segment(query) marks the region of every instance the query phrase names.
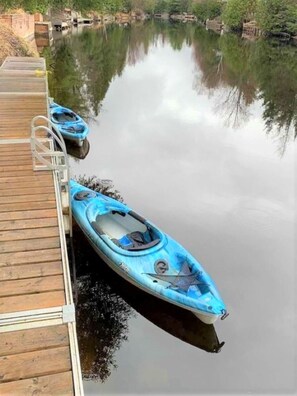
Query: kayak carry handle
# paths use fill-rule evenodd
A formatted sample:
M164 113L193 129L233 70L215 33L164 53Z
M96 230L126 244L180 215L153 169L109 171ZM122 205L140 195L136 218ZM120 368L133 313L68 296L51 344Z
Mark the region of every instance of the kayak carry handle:
M222 309L221 312L222 313L221 320L224 320L228 315L229 317L229 313L224 309Z

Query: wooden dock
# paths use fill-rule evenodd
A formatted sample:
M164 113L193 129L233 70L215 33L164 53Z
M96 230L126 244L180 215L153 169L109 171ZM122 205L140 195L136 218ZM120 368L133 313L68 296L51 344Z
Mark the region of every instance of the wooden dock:
M39 115L48 116L48 93L45 60L40 58L14 58L8 57L0 69L0 257L0 395L83 395L82 381L76 335L75 320L62 211L55 171L50 170L34 171L32 165L32 155L30 141L32 118ZM40 138L45 137L45 132L39 131Z

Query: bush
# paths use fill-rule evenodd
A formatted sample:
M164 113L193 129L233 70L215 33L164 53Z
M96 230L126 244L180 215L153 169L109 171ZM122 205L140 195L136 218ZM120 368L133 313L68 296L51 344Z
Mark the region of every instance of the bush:
M262 30L266 32L276 33L283 32L291 34L297 33L297 5L295 0L263 0L259 2L257 13L257 21Z
M223 21L232 29L236 30L241 29L244 21L253 19L257 8L257 4L258 4L257 0L229 0L224 10L223 15Z
M221 1L213 0L206 0L201 3L194 3L192 7L193 13L197 18L199 21L204 22L208 19L213 19L221 15L223 5Z

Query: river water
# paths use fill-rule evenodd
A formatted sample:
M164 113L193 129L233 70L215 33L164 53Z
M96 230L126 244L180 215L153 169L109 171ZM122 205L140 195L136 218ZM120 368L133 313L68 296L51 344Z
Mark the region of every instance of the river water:
M130 26L77 29L66 35L57 34L53 48L45 53L50 68L49 81L50 92L58 103L72 108L88 119L90 127L88 142L81 151L70 148L72 174L92 176L112 180L113 187L130 207L156 224L186 247L202 264L215 281L230 313L226 320L216 322L214 326L204 326L192 315L168 305L130 286L106 267L92 250L78 229L74 233L77 274L76 286L78 334L86 395L123 395L286 394L296 394L296 325L295 320L296 282L296 228L296 145L294 141L297 129L297 48L279 42L267 41L248 42L232 35L220 36L195 25L156 23L152 22Z

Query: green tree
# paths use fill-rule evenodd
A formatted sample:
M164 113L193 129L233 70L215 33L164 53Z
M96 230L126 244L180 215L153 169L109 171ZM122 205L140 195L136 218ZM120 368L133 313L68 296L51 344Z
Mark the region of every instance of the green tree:
M297 34L297 5L295 2L293 5L293 3L288 6L288 15L287 28L288 32L292 33L293 35Z
M180 0L181 6L182 13L183 12L191 12L192 10L192 0Z
M257 8L258 0L229 0L227 3L222 16L224 22L232 29L236 30L241 29L244 21L253 19Z
M184 12L188 12L191 11L192 7L192 1L190 0L169 0L168 5L168 10L170 14L180 14Z
M295 0L262 0L258 2L257 15L257 21L259 25L265 32L270 33L275 33L284 32L288 33L293 34L297 33L297 4Z
M218 0L204 0L203 2L199 3L193 3L191 9L192 7L192 11L199 21L204 22L208 19L213 19L221 15L223 6L222 2Z
M157 13L168 12L169 6L168 1L166 0L160 0L158 1L157 2L155 8L155 12Z
M51 0L39 0L41 1L35 0L3 0L5 1L1 1L0 7L4 12L10 9L22 8L26 11L31 13L38 12L45 12L51 4Z
M145 12L153 14L155 11L157 0L146 0L144 6L144 10Z
M206 3L204 2L202 3L197 3L193 4L192 9L193 13L197 18L199 21L204 22L205 22L207 18L207 14Z
M171 0L169 1L168 10L170 14L179 14L183 11L181 7L181 3L180 0Z

